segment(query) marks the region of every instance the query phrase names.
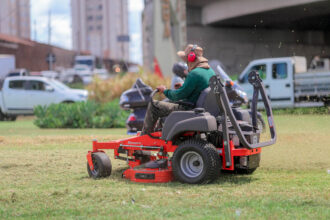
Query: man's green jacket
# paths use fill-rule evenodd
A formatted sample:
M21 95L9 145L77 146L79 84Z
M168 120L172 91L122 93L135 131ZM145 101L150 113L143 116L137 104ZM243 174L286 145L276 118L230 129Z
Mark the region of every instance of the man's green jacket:
M201 92L203 90L209 86L209 81L211 77L215 75L214 71L211 68L207 69L198 67L189 72L182 87L176 90L170 90L168 89L164 91L165 96L171 100L173 101L177 101L181 100L191 102L195 104L196 103Z

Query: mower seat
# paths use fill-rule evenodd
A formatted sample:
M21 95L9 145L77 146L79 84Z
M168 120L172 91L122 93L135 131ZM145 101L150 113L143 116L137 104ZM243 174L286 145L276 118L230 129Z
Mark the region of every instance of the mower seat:
M210 87L208 87L202 91L196 103L196 108L204 108L206 112L208 112L215 117L219 116L220 114L220 110L217 104L216 98Z
M161 139L168 141L172 140L176 135L180 134L185 131L190 131L209 132L217 130L216 118L209 113L204 111L205 110L201 108L197 108L192 111L175 111L170 114L166 119L162 131L162 135Z

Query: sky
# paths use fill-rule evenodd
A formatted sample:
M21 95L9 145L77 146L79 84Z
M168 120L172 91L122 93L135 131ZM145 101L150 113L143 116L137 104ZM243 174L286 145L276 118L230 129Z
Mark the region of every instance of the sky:
M34 40L45 43L48 43L48 19L49 11L51 11L51 44L68 49L72 49L71 24L71 15L70 0L31 0L31 38ZM144 6L143 0L128 0L129 4L129 25L131 42L130 43L130 58L132 62L142 63L142 51L141 20L140 16Z

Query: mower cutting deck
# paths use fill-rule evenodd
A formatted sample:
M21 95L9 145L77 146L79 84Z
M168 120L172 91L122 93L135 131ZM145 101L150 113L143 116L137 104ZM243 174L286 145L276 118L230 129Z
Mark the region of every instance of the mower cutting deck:
M87 167L89 175L94 178L98 178L110 176L112 168L111 161L103 150L113 149L115 159L125 160L130 167L123 172L123 177L136 182L155 183L168 182L175 179L185 183L207 183L218 178L222 170L251 174L259 165L261 148L275 143L276 135L271 108L262 83L258 73L251 71L249 80L254 87L254 94L252 102L252 124L245 121L237 120L230 105L224 86L219 78L214 76L210 80L211 89L205 90L207 94L203 94L203 100L197 101L197 108L190 111L180 111L171 113L166 119L160 132L155 132L149 135L136 136L125 139L107 142L93 141L93 150L87 153ZM267 142L259 143L260 134L256 120L256 107L260 90L268 118L271 140Z

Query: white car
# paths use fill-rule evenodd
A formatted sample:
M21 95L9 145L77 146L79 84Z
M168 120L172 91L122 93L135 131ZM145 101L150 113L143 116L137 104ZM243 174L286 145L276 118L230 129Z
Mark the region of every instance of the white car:
M99 77L100 79L105 80L109 78L109 74L107 70L108 69L100 68L96 68L95 70L94 68L93 75Z
M89 84L92 82L93 78L93 74L92 72L87 65L82 65L75 65L73 69L68 69L64 72L61 75L60 80L64 82L71 83L82 83L85 85Z
M3 120L7 118L12 119L19 115L26 115L33 114L34 107L40 105L47 106L53 103L71 103L75 102L86 101L88 97L88 92L85 90L72 89L68 87L62 83L56 80L43 77L23 76L25 77L9 77L4 80L2 88L0 92L0 120Z
M59 78L59 76L58 72L54 71L46 70L45 71L41 71L40 73L42 77L43 76L51 79L55 79Z

